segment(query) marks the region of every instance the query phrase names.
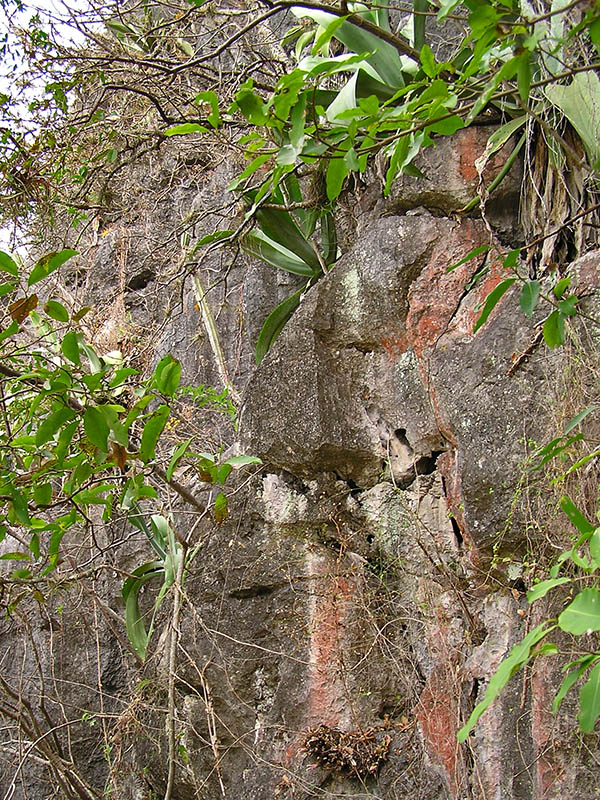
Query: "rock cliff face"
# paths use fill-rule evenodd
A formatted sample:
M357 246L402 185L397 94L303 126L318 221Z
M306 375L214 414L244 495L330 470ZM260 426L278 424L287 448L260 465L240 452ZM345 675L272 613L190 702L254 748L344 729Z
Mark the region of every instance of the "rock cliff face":
M474 128L428 152L427 181L404 178L384 201L375 183L357 202L352 245L326 276L304 296L300 307L258 369L251 367L251 341L262 318L285 290L271 269L256 264L205 262L199 273L216 288L207 296L223 338L227 376L244 393L237 448L263 459L263 466L231 493L229 519L220 526L176 508L178 525L197 525L200 548L187 577L175 660L176 764L173 797L248 800L323 798L549 800L570 794L583 800L597 796L596 737L577 738L569 705L556 717L549 711L559 668L542 662L506 690L463 746L455 737L503 657L534 623L524 596L523 565L542 544L544 534L528 526L521 481L528 440L543 441L549 422L542 410L557 369L510 291L480 333L472 334L479 306L502 277L500 258L478 277L483 262L474 258L451 272L445 270L479 245L519 237L512 217L519 177L509 178L485 221L455 213L472 197L479 176L470 167L489 133ZM86 746L99 763L83 770L98 791L105 783L119 800L162 797L167 783L169 752L165 726L171 633L169 604L164 605L145 666L136 668L122 653L113 617L82 595L79 624L63 625L55 610L35 637L41 649L59 641L63 659L38 664L73 728L67 758L85 759ZM182 361L187 383L223 381L210 342L197 336L202 317L189 282L182 283L180 304L162 324L154 359L168 350ZM147 315L166 308L156 264L132 242L123 258L121 283L99 289L131 314L112 321L125 340ZM113 226L90 256L89 281L103 281L98 265L117 258L131 235ZM179 189L181 204L199 204L221 192L228 176L207 168L202 192ZM33 765L28 788L7 768L2 786L6 797L47 797ZM119 613L118 589L105 577L95 596ZM111 564L130 569L140 545L132 539ZM14 671L36 660L24 644L7 657ZM595 287L600 257L582 259L582 280ZM76 631L96 614L97 641L82 645ZM102 778L100 725L105 728L109 774ZM99 689L101 704L89 688L80 698L67 681ZM112 339L108 310L99 330ZM9 622L2 642L15 635ZM54 705L47 713L60 726Z

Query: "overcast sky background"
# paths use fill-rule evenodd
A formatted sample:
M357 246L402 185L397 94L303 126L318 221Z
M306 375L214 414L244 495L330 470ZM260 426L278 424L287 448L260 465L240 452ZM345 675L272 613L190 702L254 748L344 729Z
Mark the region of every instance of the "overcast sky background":
M10 22L26 30L30 25L32 18L39 13L42 20L42 27L52 24L55 38L64 44L72 44L82 42L85 38L73 25L69 25L68 21L73 14L82 13L89 7L86 0L73 0L67 5L59 0L37 0L31 3L23 2L23 11L0 10L0 36L3 40L6 34L10 34ZM15 93L15 77L10 77L10 73L16 62L8 59L0 68L0 92L11 95ZM0 250L8 252L15 252L12 243L12 231L7 228L0 228ZM44 82L40 81L39 85L32 88L29 93L29 100L34 96L45 96ZM18 39L12 37L11 46L11 52L15 54L18 74L18 64L19 52ZM27 118L27 107L24 101L22 108L24 122Z

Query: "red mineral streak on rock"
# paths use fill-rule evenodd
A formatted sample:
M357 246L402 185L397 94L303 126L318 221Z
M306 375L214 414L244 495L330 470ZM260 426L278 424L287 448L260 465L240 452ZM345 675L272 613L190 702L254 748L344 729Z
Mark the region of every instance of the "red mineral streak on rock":
M445 664L435 666L420 697L417 713L417 718L425 746L431 760L442 772L452 797L456 798L462 777L462 759L457 738L459 714L457 699L457 687Z
M556 679L552 679L550 662L543 658L537 660L531 673L531 731L535 757L535 774L536 796L542 798L563 796L556 784L561 771L560 765L554 763L552 742L555 719L551 710L553 698L556 690ZM550 791L554 788L555 792Z
M345 727L349 723L348 714L348 706L342 672L344 647L349 614L353 607L356 590L354 582L349 579L333 575L336 565L328 559L311 558L312 564L324 577L316 581L315 600L311 615L310 666L308 680L308 727L323 724L333 727Z
M409 343L405 332L400 330L396 331L391 330L389 337L381 338L380 343L386 351L390 359L395 363L409 348Z
M488 235L484 228L470 220L467 220L456 226L448 238L435 247L428 264L411 286L408 293L409 307L406 324L408 339L412 345L418 358L422 358L427 352L436 346L441 336L446 333L451 322L458 311L467 284L479 266L479 260L473 259L450 272L446 272L448 267L464 258L470 251L487 242Z

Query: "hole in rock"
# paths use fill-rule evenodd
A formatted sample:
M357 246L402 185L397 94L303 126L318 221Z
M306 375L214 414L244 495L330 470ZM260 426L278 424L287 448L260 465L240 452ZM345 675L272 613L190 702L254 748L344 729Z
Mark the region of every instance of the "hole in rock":
M153 273L149 269L145 269L131 277L127 283L127 289L133 291L137 291L145 288L154 277Z
M456 540L458 546L461 547L463 544L464 540L458 524L454 517L450 517L450 520Z
M437 458L445 451L435 451L429 456L423 456L416 461L415 468L418 475L425 475L432 474L437 468Z
M367 543L372 544L375 540L375 536L372 534L368 534L366 537L366 539Z

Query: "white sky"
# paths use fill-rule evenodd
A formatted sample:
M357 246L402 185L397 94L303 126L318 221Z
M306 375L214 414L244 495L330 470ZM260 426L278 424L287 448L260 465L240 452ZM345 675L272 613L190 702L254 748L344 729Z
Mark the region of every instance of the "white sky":
M45 22L51 19L55 30L55 38L60 37L62 43L69 44L82 42L84 38L74 25L68 25L68 20L75 14L81 13L90 6L86 0L72 0L68 6L60 0L35 0L30 3L25 1L23 10L11 15L12 22L18 26L27 29L33 16L38 13L42 19L42 27L45 27ZM11 231L6 228L0 228L0 250L11 252ZM0 92L10 94L12 81L7 80L5 71L9 65L4 65L4 69L0 68ZM8 31L7 17L0 12L0 36L3 37ZM39 85L40 94L44 94L44 85ZM27 108L23 105L23 116Z

